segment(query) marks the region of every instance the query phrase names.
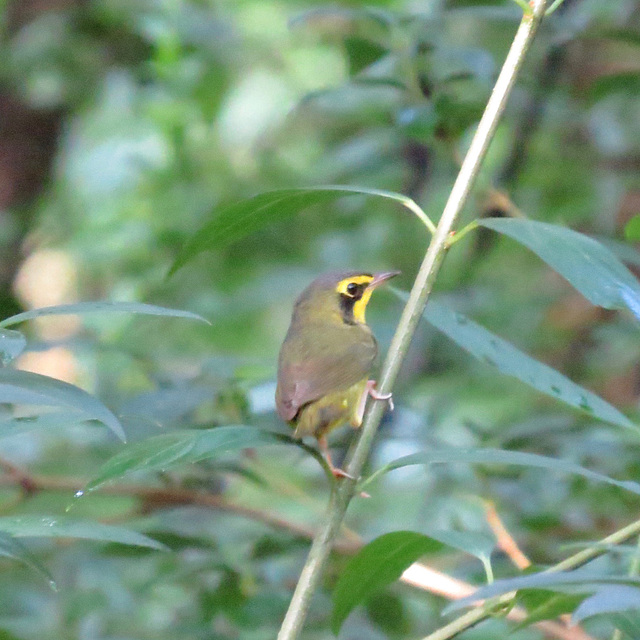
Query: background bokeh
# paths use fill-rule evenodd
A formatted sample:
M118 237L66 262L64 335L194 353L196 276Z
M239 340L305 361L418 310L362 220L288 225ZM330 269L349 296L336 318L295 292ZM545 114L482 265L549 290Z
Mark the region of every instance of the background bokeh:
M95 394L122 419L130 443L176 429L244 423L284 431L273 412L275 363L296 294L318 273L336 268L399 269L398 287L409 289L429 239L417 218L393 201L354 195L305 210L217 251L204 253L167 279L167 272L183 245L223 206L271 189L341 183L409 194L437 221L521 15L512 0L386 0L321 3L285 0L2 0L0 59L0 317L43 306L97 300L146 302L198 313L212 325L182 319L108 314L43 318L20 325L29 342L15 366L73 383ZM25 540L29 550L56 580L58 592L22 563L0 558L0 640L273 639L306 553L307 540L260 514L312 529L322 520L329 485L314 460L295 447L268 447L133 480L151 486L207 491L244 513L101 491L75 502L73 516L127 526L166 543L170 552L79 540ZM640 206L640 5L634 0L567 0L540 29L463 217L521 216L571 227L603 241L632 269L640 267L640 255L623 231ZM416 336L395 391L396 411L384 419L368 470L407 453L442 445L515 449L563 458L620 479L635 479L640 471L638 435L581 415L478 362L424 323ZM637 418L640 392L640 346L636 321L628 314L596 309L534 255L514 242L484 229L470 234L450 251L435 290L444 301ZM490 538L486 506L489 500L525 553L539 566L562 559L568 543L597 539L637 517L638 498L612 487L545 471L459 464L397 470L370 487L371 499L353 502L346 525L366 540L396 529L469 531ZM11 480L10 465L48 479L82 483L124 445L98 423L44 427L14 420L26 411L0 404L1 516L64 514L74 490L26 489ZM341 639L418 638L440 625L443 599L396 585L353 613L342 630ZM337 553L304 632L308 640L329 638L330 590L346 558ZM378 292L367 316L382 346L387 345L402 307L390 293ZM481 563L470 556L454 553L434 556L431 565L475 584L485 580ZM496 619L462 635L477 640L507 636L508 623ZM611 637L612 621L595 618L586 625L596 638ZM500 577L516 574L505 555L495 552L493 569ZM344 430L331 439L340 460L352 435ZM613 554L599 561L624 572L628 558ZM511 635L519 640L540 639L540 631L525 629Z

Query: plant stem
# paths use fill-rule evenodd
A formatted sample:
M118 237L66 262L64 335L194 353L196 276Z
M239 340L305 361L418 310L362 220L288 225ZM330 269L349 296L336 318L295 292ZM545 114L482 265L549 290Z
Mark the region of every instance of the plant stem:
M378 389L382 394L390 392L412 339L447 250L447 241L466 202L525 56L546 9L547 0L532 0L530 13L524 15L511 47L465 158L417 276L393 338L381 373ZM319 583L331 549L333 539L337 534L355 489L355 480L343 479L334 487L327 509L325 522L314 540L278 636L278 640L294 640L298 638L304 624L312 596ZM373 402L369 407L364 420L359 439L347 466L347 471L354 479L359 477L387 403Z
M427 636L422 640L447 640L487 618L499 607L509 606L516 595L515 590L490 599L482 606L464 614L447 625ZM542 573L554 573L562 571L574 570L602 554L607 546L619 544L636 535L640 534L640 519L602 539L598 544L583 550L571 556L547 569Z

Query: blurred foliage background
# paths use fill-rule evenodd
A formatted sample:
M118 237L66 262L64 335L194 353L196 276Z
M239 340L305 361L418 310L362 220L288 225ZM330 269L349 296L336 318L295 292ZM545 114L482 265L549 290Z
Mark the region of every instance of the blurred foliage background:
M167 272L184 243L224 205L269 189L342 183L409 194L437 220L522 13L512 0L382 0L321 3L297 0L4 0L0 3L0 317L43 306L94 300L139 301L188 310L207 318L212 326L183 319L106 314L43 318L20 325L29 342L15 366L72 383L98 396L122 421L130 443L177 429L246 424L287 432L273 413L275 363L296 295L318 273L336 268L401 269L400 287L409 288L429 240L420 223L396 203L354 195L308 210L220 250L203 254L167 280ZM5 640L274 638L307 550L306 534L321 520L329 487L313 458L292 446L261 448L139 477L76 501L71 516L129 528L167 544L168 551L64 538L26 538L24 554L50 573L58 591L22 563L0 556L0 639ZM632 0L567 0L538 33L465 216L521 216L571 227L601 240L633 269L640 269L640 252L624 236L624 226L640 209L640 4ZM620 479L635 479L640 471L638 435L578 413L475 360L425 324L416 338L395 393L396 409L378 434L370 471L401 455L442 445L514 449L563 458ZM440 298L637 419L640 390L640 341L631 315L597 309L521 245L484 229L469 235L452 249L436 287ZM569 553L564 544L594 540L638 517L638 498L607 485L538 470L459 464L397 470L370 487L371 499L353 503L346 524L365 541L392 530L456 530L494 537L486 516L488 500L525 553L538 565L554 563ZM123 446L105 427L68 416L54 425L25 419L41 411L0 404L0 517L63 517L75 490ZM351 614L340 638L419 638L441 624L442 598L397 584ZM329 639L330 593L347 556L337 552L303 637ZM391 295L378 293L367 316L382 346L387 345L402 307ZM428 558L431 565L476 585L484 581L482 565L473 557L453 552ZM475 640L506 637L510 624L498 618L462 635ZM597 638L611 637L613 620L595 617L584 625ZM492 554L496 576L517 574L505 554ZM625 573L629 557L612 554L597 562ZM338 461L353 436L347 429L333 437ZM542 638L532 627L511 634L519 640ZM139 487L167 489L175 494L143 494ZM192 498L205 492L215 500L207 506Z

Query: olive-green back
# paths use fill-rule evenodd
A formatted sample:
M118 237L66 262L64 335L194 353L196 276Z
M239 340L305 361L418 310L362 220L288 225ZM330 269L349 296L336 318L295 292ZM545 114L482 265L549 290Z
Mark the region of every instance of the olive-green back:
M296 318L295 314L280 352L276 404L279 415L286 421L292 421L302 406L332 392L348 388L357 382L368 377L377 355L377 344L369 328L361 324L347 324L332 317L323 319Z

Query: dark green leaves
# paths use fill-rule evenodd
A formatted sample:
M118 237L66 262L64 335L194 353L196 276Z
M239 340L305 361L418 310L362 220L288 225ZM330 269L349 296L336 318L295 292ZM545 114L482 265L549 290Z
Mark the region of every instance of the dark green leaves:
M417 215L429 229L433 231L433 224L411 198L397 193L374 189L344 186L322 186L322 187L286 189L267 192L234 203L217 211L214 216L182 249L170 270L171 275L203 251L216 249L236 241L256 231L270 223L290 216L309 206L326 203L346 195L362 195L383 197L397 201Z
M53 378L29 372L9 369L0 369L0 403L40 405L72 408L83 413L87 419L93 419L101 421L115 433L120 439L125 440L125 435L118 418L97 399L80 388Z
M128 446L118 454L106 462L86 487L87 491L93 490L106 482L137 471L153 471L164 470L179 465L191 464L230 451L270 444L293 443L293 439L287 436L246 426L239 425L221 427L204 430L182 430L150 438Z
M20 515L22 516L0 517L0 532L4 532L18 538L25 537L76 538L161 549L165 548L162 544L137 532L122 527L102 524L94 521L74 519L62 516Z
M397 580L408 566L424 555L440 551L444 547L443 543L420 533L408 531L396 531L379 537L365 546L349 561L336 585L333 595L332 631L337 634L346 618L353 609L369 596Z
M593 304L610 309L627 308L640 320L640 285L634 276L616 257L610 250L591 238L567 228L531 220L517 219L484 219L479 224L509 236L529 248L566 279Z
M153 305L131 302L115 302L104 301L100 302L89 302L46 307L32 310L12 316L0 322L0 328L7 327L28 320L49 315L81 315L91 313L125 313L162 316L185 318L207 322L204 318L188 311L170 309ZM3 334L0 333L0 340Z
M465 463L511 465L545 469L551 471L574 474L593 480L613 485L631 492L640 495L640 484L630 481L619 481L584 468L571 462L530 453L496 449L466 449L457 447L425 451L401 457L378 470L359 486L362 488L369 484L379 476L389 471L406 466L425 464L439 464Z

